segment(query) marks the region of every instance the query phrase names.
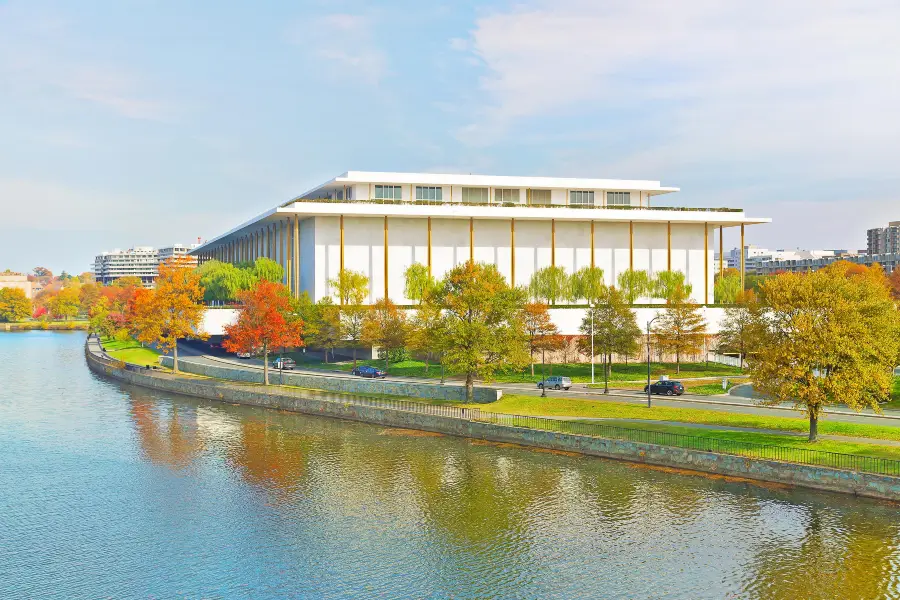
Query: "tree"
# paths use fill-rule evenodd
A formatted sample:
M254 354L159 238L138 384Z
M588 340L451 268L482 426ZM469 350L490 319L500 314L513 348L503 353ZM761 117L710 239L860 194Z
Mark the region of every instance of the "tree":
M328 364L328 351L331 350L333 356L335 347L344 337L342 326L340 308L335 305L331 297L324 297L318 302L309 306L308 310L311 316L311 320L307 321L307 337L311 343L322 348L324 352L324 362Z
M80 283L84 285L88 284L95 283L94 277L93 273L89 272L82 272L78 277Z
M474 400L474 378L476 374L488 380L497 369L505 367L519 368L526 366L528 358L526 341L521 321L521 309L525 302L523 291L509 286L495 266L470 261L457 266L448 273L437 296L437 302L444 314L444 361L451 368L466 374L466 395L469 402Z
M548 349L556 349L557 341L547 338L559 337L559 331L556 325L551 320L547 304L536 302L531 302L524 305L522 312L525 336L527 336L531 371L531 375L534 376L534 353L539 351L544 352Z
M370 346L377 346L384 357L386 372L389 365L389 354L393 351L405 347L407 331L406 315L389 298L383 298L378 300L368 312L365 317L362 328L361 342Z
M900 302L900 266L897 266L893 271L889 277L889 283L892 297L896 300Z
M36 277L43 278L52 278L53 274L50 270L45 267L39 267L34 267L33 272Z
M302 332L302 321L294 314L290 291L282 284L262 279L250 290L238 292L238 299L241 305L236 323L225 327L226 338L222 347L231 352L262 352L264 365L264 386L269 384L268 358L270 349L280 347L295 347L303 345Z
M728 274L721 277L716 278L714 286L714 299L717 304L734 304L742 292L741 287L740 274Z
M604 296L606 289L603 270L598 267L592 267L588 266L580 269L573 274L570 279L570 292L572 299L582 299L586 302L591 305L597 304Z
M209 260L200 265L196 270L200 277L200 283L204 290L204 300L208 302L233 302L236 298L239 291L249 290L258 279L250 268L239 268L232 264L215 260Z
M81 307L78 287L71 286L62 288L54 295L49 300L47 304L49 311L56 319L63 318L67 320L71 317L77 316Z
M410 349L425 354L425 374L428 374L430 359L433 352L440 351L443 347L442 343L443 323L441 310L434 300L433 296L429 291L418 305L408 329L407 344Z
M649 285L648 289L654 298L665 300L669 304L680 286L684 292L688 297L692 292L692 286L686 283L685 273L679 271L659 271Z
M132 311L132 327L137 334L137 339L142 342L155 344L167 352L171 350L173 355L174 372L178 373L178 353L177 342L179 338L192 337L205 338L206 334L201 331L202 318L205 309L202 303L204 291L200 284L200 275L191 269L184 268L180 261L171 261L159 265L155 291L143 290L135 295Z
M32 315L32 304L22 289L16 288L0 288L0 321L7 322L18 322Z
M337 296L340 303L344 305L360 305L364 304L369 293L369 278L363 273L347 269L343 269L339 271L337 278L328 280L329 286L333 289Z
M435 280L429 272L428 267L419 263L413 263L405 270L405 296L416 303L420 305L427 295L433 291L436 284Z
M724 316L719 326L717 349L718 353L738 353L740 362L740 368L744 367L744 360L750 340L750 316L747 305L754 301L755 297L751 290L737 295L735 304L725 309Z
M79 292L80 313L87 314L100 296L100 289L98 285L92 282L88 282L81 285Z
M134 276L125 276L119 278L114 281L112 285L119 288L136 287L143 287L143 282L140 277Z
M888 397L894 368L900 349L900 317L882 269L877 265L861 273L851 274L846 262L839 261L817 271L806 273L784 273L768 280L760 288L759 299L749 305L751 324L748 364L754 388L765 396L764 403L792 402L807 413L810 425L809 440L816 441L818 420L824 406L841 403L857 411L868 406L879 412L878 402Z
M617 278L618 287L622 292L624 297L628 304L633 304L641 297L650 290L650 279L647 271L628 269L619 274Z
M696 354L702 351L706 333L706 324L697 306L690 303L686 293L682 288L677 288L665 311L661 316L654 330L657 342L662 349L676 356L676 373L680 373L680 363L682 355Z
M253 262L252 273L253 279L258 281L281 282L284 276L284 269L278 262L266 257L259 257Z
M583 337L579 339L579 348L585 354L591 355L591 333L593 328L593 351L595 356L600 355L604 360L604 393L609 393L609 380L611 372L611 361L614 354L626 355L633 354L638 348L638 340L642 333L636 322L635 314L629 307L623 292L613 287L608 287L598 304L585 315L580 328Z
M529 286L529 291L532 297L537 301L547 304L555 304L561 300L567 300L571 295L571 281L564 268L560 266L549 266L538 270L532 275Z

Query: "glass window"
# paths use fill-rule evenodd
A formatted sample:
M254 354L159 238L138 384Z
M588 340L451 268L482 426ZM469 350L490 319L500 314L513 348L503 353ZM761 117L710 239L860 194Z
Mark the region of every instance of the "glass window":
M381 185L375 185L375 199L398 200L402 199L401 186Z
M551 190L532 189L529 194L530 196L530 203L536 205L547 205L551 204Z
M519 203L520 199L520 189L494 189L494 201L498 203Z
M462 203L479 204L487 204L489 201L489 188L478 188L462 187Z
M569 201L570 205L593 206L594 204L594 191L571 190L569 193Z
M438 186L416 186L416 200L442 201L442 188Z
M620 206L626 206L631 204L630 192L607 192L607 205Z

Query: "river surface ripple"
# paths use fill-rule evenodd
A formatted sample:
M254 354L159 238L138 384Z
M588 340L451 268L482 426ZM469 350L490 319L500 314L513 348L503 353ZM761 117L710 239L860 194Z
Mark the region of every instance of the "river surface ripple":
M630 464L197 400L122 385L89 373L82 356L84 333L30 332L0 334L0 598L898 598L900 512L896 505L844 496L657 470Z

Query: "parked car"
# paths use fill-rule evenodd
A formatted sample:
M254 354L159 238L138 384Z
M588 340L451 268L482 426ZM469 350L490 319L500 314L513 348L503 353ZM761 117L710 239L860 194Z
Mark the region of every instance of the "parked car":
M352 374L360 377L377 378L386 378L386 372L375 367L364 365L359 365L351 371Z
M273 360L272 365L273 368L279 370L292 370L295 368L296 364L294 360L288 357L280 357Z
M680 396L684 393L685 389L682 383L678 381L659 381L650 384L649 388L651 394L676 395ZM648 390L648 386L644 386L645 394Z
M559 389L569 390L572 385L572 381L570 377L556 376L551 376L542 381L537 383L537 387L540 389L545 388L550 389L561 390Z
M236 352L236 357L240 359L249 359L253 356L251 352L242 352L238 351L240 352Z

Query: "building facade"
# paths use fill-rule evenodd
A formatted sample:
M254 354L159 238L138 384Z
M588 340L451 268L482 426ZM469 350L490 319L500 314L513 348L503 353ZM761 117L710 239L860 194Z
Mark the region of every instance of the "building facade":
M900 254L900 221L889 222L888 227L882 228L876 228L867 230L867 254L871 255Z
M455 266L471 259L494 264L510 283L526 286L535 270L552 265L564 267L569 274L587 265L603 268L607 284L614 284L620 272L630 269L650 271L676 270L684 273L698 303L712 303L714 273L725 266L712 260L717 240L721 253L721 234L725 227L743 227L771 220L746 217L742 210L673 207L660 204L660 196L679 191L655 181L356 172L345 173L191 250L198 258L238 262L266 255L285 267L285 282L296 296L306 291L314 301L333 294L328 283L343 268L360 271L369 278L369 303L385 296L402 305L413 303L404 295L406 269L415 262L426 266L438 278Z
M21 289L25 294L28 299L32 299L35 293L33 283L28 279L27 275L10 273L0 273L0 289L7 288Z
M136 277L140 278L145 287L151 287L158 274L159 252L151 247L136 247L128 250L114 250L110 252L104 252L96 256L93 269L95 282L105 285L110 284L123 277Z
M900 253L888 254L878 254L874 255L859 253L837 253L831 255L818 257L814 256L767 261L760 264L756 272L761 275L772 275L783 272L799 272L814 271L822 268L837 261L846 261L867 266L871 266L876 263L881 265L885 272L889 274L895 270L900 264Z
M197 257L190 254L190 252L200 246L199 242L191 245L175 244L171 246L160 248L158 252L158 264L174 258L178 258L187 266L196 266L197 262Z

